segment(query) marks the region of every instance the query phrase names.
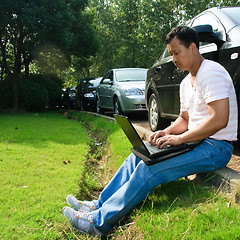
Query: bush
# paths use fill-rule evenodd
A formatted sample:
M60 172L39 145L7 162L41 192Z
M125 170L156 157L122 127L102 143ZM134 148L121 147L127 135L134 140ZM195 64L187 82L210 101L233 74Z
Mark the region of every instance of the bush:
M19 103L19 107L24 109L28 111L44 111L49 101L48 94L48 92L44 85L44 84L39 81L36 81L33 79L20 78L18 84Z
M55 76L31 75L27 78L22 76L18 78L18 87L19 107L25 110L30 111L43 111L47 106L51 108L55 108L55 107L60 105L61 101L62 85L63 85L62 80ZM12 102L13 96L11 83L9 78L7 78L0 82L0 108L4 108L4 109L12 107Z
M1 81L0 82L0 109L5 109L10 108L12 107L12 103L13 95L12 90L11 83L9 79L5 79Z
M51 75L47 76L49 77L44 77L43 81L46 88L48 92L49 96L49 100L48 105L50 108L54 108L61 105L61 97L63 85L63 83L61 79L55 76Z

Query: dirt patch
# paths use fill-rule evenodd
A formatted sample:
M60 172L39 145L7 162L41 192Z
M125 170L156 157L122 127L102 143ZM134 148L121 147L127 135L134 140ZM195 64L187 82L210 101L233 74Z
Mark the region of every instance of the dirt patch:
M240 142L239 140L234 144L234 148L232 157L230 161L227 166L228 167L236 171L240 172Z

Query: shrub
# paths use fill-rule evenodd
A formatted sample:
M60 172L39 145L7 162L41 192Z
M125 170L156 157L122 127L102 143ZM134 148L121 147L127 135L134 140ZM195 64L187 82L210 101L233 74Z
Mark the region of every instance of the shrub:
M11 108L12 107L12 103L13 95L12 90L11 83L9 79L5 79L1 81L0 82L0 108L3 109Z
M55 108L56 106L60 106L61 102L61 97L63 85L63 83L61 79L53 75L50 75L43 78L44 85L46 88L48 92L49 98L48 106L51 108Z
M19 77L18 82L18 87L19 107L25 110L30 111L43 111L47 106L51 108L55 108L55 107L60 105L61 101L62 85L63 85L62 80L55 76L35 75L30 75L29 78L23 76ZM11 82L9 78L0 81L0 108L4 108L4 109L12 107L12 100L13 98Z
M20 78L18 83L19 107L20 107L28 111L44 111L47 105L49 100L48 96L48 92L43 83L39 81L33 80L35 79Z

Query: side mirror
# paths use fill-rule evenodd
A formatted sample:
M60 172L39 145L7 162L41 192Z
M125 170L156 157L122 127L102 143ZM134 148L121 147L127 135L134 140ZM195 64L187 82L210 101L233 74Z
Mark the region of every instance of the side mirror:
M102 83L104 84L108 84L112 85L112 81L109 79L104 79Z
M202 25L194 26L193 29L197 32L199 39L200 42L205 42L216 43L217 45L221 45L224 41L222 32L213 32L212 26L208 24L204 25Z

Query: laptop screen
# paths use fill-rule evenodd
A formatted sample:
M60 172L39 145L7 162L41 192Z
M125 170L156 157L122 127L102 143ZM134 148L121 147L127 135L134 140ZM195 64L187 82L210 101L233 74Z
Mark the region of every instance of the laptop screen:
M114 116L120 126L126 135L133 146L134 147L140 151L149 153L148 149L147 149L139 135L131 123L128 119L127 117L114 114Z

